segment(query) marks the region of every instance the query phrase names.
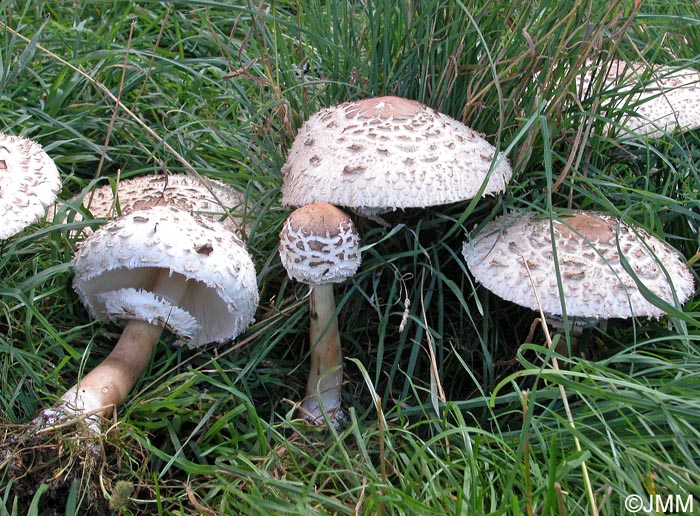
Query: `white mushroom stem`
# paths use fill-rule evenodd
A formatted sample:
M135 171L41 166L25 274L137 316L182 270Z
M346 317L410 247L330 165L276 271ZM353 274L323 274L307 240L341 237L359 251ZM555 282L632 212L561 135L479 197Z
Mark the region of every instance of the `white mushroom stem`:
M311 285L310 304L310 341L311 347L310 366L305 399L302 404L302 411L305 418L313 422L323 421L323 413L321 406L331 416L332 422L343 417L340 410L341 402L341 388L343 377L343 359L338 328L333 285L329 284Z
M98 365L62 396L59 407L54 408L66 413L74 412L76 415L83 412L92 415L108 416L116 405L122 402L148 364L154 346L162 331L162 326L132 319L126 326L119 340L109 355Z
M85 414L86 422L90 428L99 433L99 422L97 416L106 417L110 415L116 405L122 403L148 364L154 347L163 329L163 324L155 324L135 319L128 322L119 340L106 358L63 395L57 405L43 411L40 417L50 425L65 419ZM170 275L169 271L163 269L157 277L152 292L157 296L166 298L175 303L183 297L189 283L180 275Z

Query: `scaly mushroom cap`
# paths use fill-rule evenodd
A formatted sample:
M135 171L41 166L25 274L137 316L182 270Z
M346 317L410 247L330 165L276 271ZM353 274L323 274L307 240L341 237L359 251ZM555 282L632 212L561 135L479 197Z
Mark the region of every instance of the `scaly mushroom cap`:
M173 207L154 207L131 213L107 223L85 240L74 257L75 278L73 286L93 317L115 319L139 319L150 323L161 324L182 338L190 347L233 339L252 323L258 300L258 295L254 265L243 244L237 236L218 223ZM155 277L163 270L190 280L190 284L182 300L178 304L149 292Z
M341 282L355 274L361 262L361 255L359 247L359 236L350 217L341 210L328 203L316 202L297 209L288 217L280 234L279 252L281 260L290 278L303 283L316 285Z
M60 175L54 162L37 142L20 137L0 133L0 221L0 241L15 234L44 216L49 206L54 202L61 185Z
M170 174L168 175L149 175L120 180L116 187L116 200L114 190L111 184L107 184L85 195L82 204L96 218L110 219L115 217L155 206L173 206L197 215L202 215L214 220L220 220L227 228L240 231L243 225L242 218L246 201L242 194L223 182L208 178L199 178L184 174ZM225 217L225 212L231 210L235 217ZM77 213L74 220L83 220L81 215Z
M399 208L426 207L471 199L478 193L484 181L488 181L483 194L497 193L504 190L512 174L510 166L504 156L499 156L491 171L495 148L476 132L456 120L418 102L396 97L380 97L345 103L323 109L312 116L304 123L295 139L283 168L282 205L299 206L319 201L361 210L391 211Z
M640 281L653 293L671 305L685 302L693 292L694 282L691 274L674 249L640 229L631 227L611 216L590 212L578 211L569 216L562 216L553 221L553 230L567 315L591 318L626 318L632 316L660 317L664 312L644 298L632 277L623 269L619 252L625 258ZM534 310L538 308L524 261L528 266L544 312L550 315L563 315L555 266L549 219L540 217L534 213L512 213L491 221L471 241L464 244L463 254L474 277L488 289L503 298Z
M700 127L700 74L698 70L686 68L680 69L664 66L650 67L644 63L614 60L604 65L606 69L599 69L590 61L582 76L581 89L584 96L594 90L592 82L602 80L600 94L609 95L602 105L614 118L614 110L624 109L626 114L618 121L627 132L645 135L654 138L658 138L677 129L689 130ZM608 132L613 128L612 124L608 126Z

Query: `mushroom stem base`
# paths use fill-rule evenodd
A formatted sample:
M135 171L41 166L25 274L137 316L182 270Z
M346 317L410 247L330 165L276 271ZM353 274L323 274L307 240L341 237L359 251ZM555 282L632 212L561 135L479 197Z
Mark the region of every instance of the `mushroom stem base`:
M132 320L126 326L121 337L110 354L97 366L86 375L75 385L66 391L54 407L42 411L40 418L50 425L55 424L72 417L78 417L84 414L88 427L99 433L99 417L108 417L112 412L114 407L123 401L149 362L153 348L162 331L162 327L138 320Z

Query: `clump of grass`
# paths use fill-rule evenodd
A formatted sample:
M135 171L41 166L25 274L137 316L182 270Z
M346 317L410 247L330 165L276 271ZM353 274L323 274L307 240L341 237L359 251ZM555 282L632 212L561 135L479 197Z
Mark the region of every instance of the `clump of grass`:
M579 207L623 215L667 240L691 258L697 250L698 139L694 133L620 144L600 131L609 120L595 110L595 99L577 103L575 73L586 59L623 58L698 67L700 13L695 2L573 2L507 2L485 5L444 1L282 2L233 6L212 1L119 4L4 2L0 47L0 122L5 130L34 138L55 158L64 176L64 199L100 184L96 178L172 172L196 173L220 179L245 192L250 201L248 245L257 265L261 302L255 323L234 345L168 352L164 341L105 438L119 458L102 465L109 481L94 489L70 482L66 513L85 511L96 491L121 514L328 514L521 514L622 514L625 495L693 493L698 483L698 347L697 300L661 321L613 322L592 336L596 360L558 357L567 367L557 371L540 332L527 339L535 314L490 296L475 285L458 251L468 233L507 209ZM361 272L336 295L347 363L344 393L350 419L338 430L309 428L294 418L294 403L303 398L307 347L305 289L289 281L276 255L277 236L288 211L279 206L280 169L297 128L313 111L342 100L393 93L421 100L478 129L510 157L516 173L508 193L497 198L390 215L390 229L357 219L366 248ZM110 323L91 322L70 288L75 222L36 224L0 247L0 415L5 424L23 424L105 355L118 329ZM41 486L30 500L19 496L7 462L2 464L0 482L4 489L0 514L17 512L18 503L37 508L51 496ZM582 462L588 468L595 509L582 479ZM564 387L575 426L564 414L560 387Z

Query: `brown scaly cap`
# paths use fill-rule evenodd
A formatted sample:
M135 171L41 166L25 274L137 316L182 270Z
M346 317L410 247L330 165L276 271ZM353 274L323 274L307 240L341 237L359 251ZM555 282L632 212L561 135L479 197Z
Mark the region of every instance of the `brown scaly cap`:
M288 217L280 234L279 252L283 265L292 279L309 284L339 283L355 274L361 262L361 254L359 248L359 236L350 217L341 210L329 203L317 202L297 209Z

